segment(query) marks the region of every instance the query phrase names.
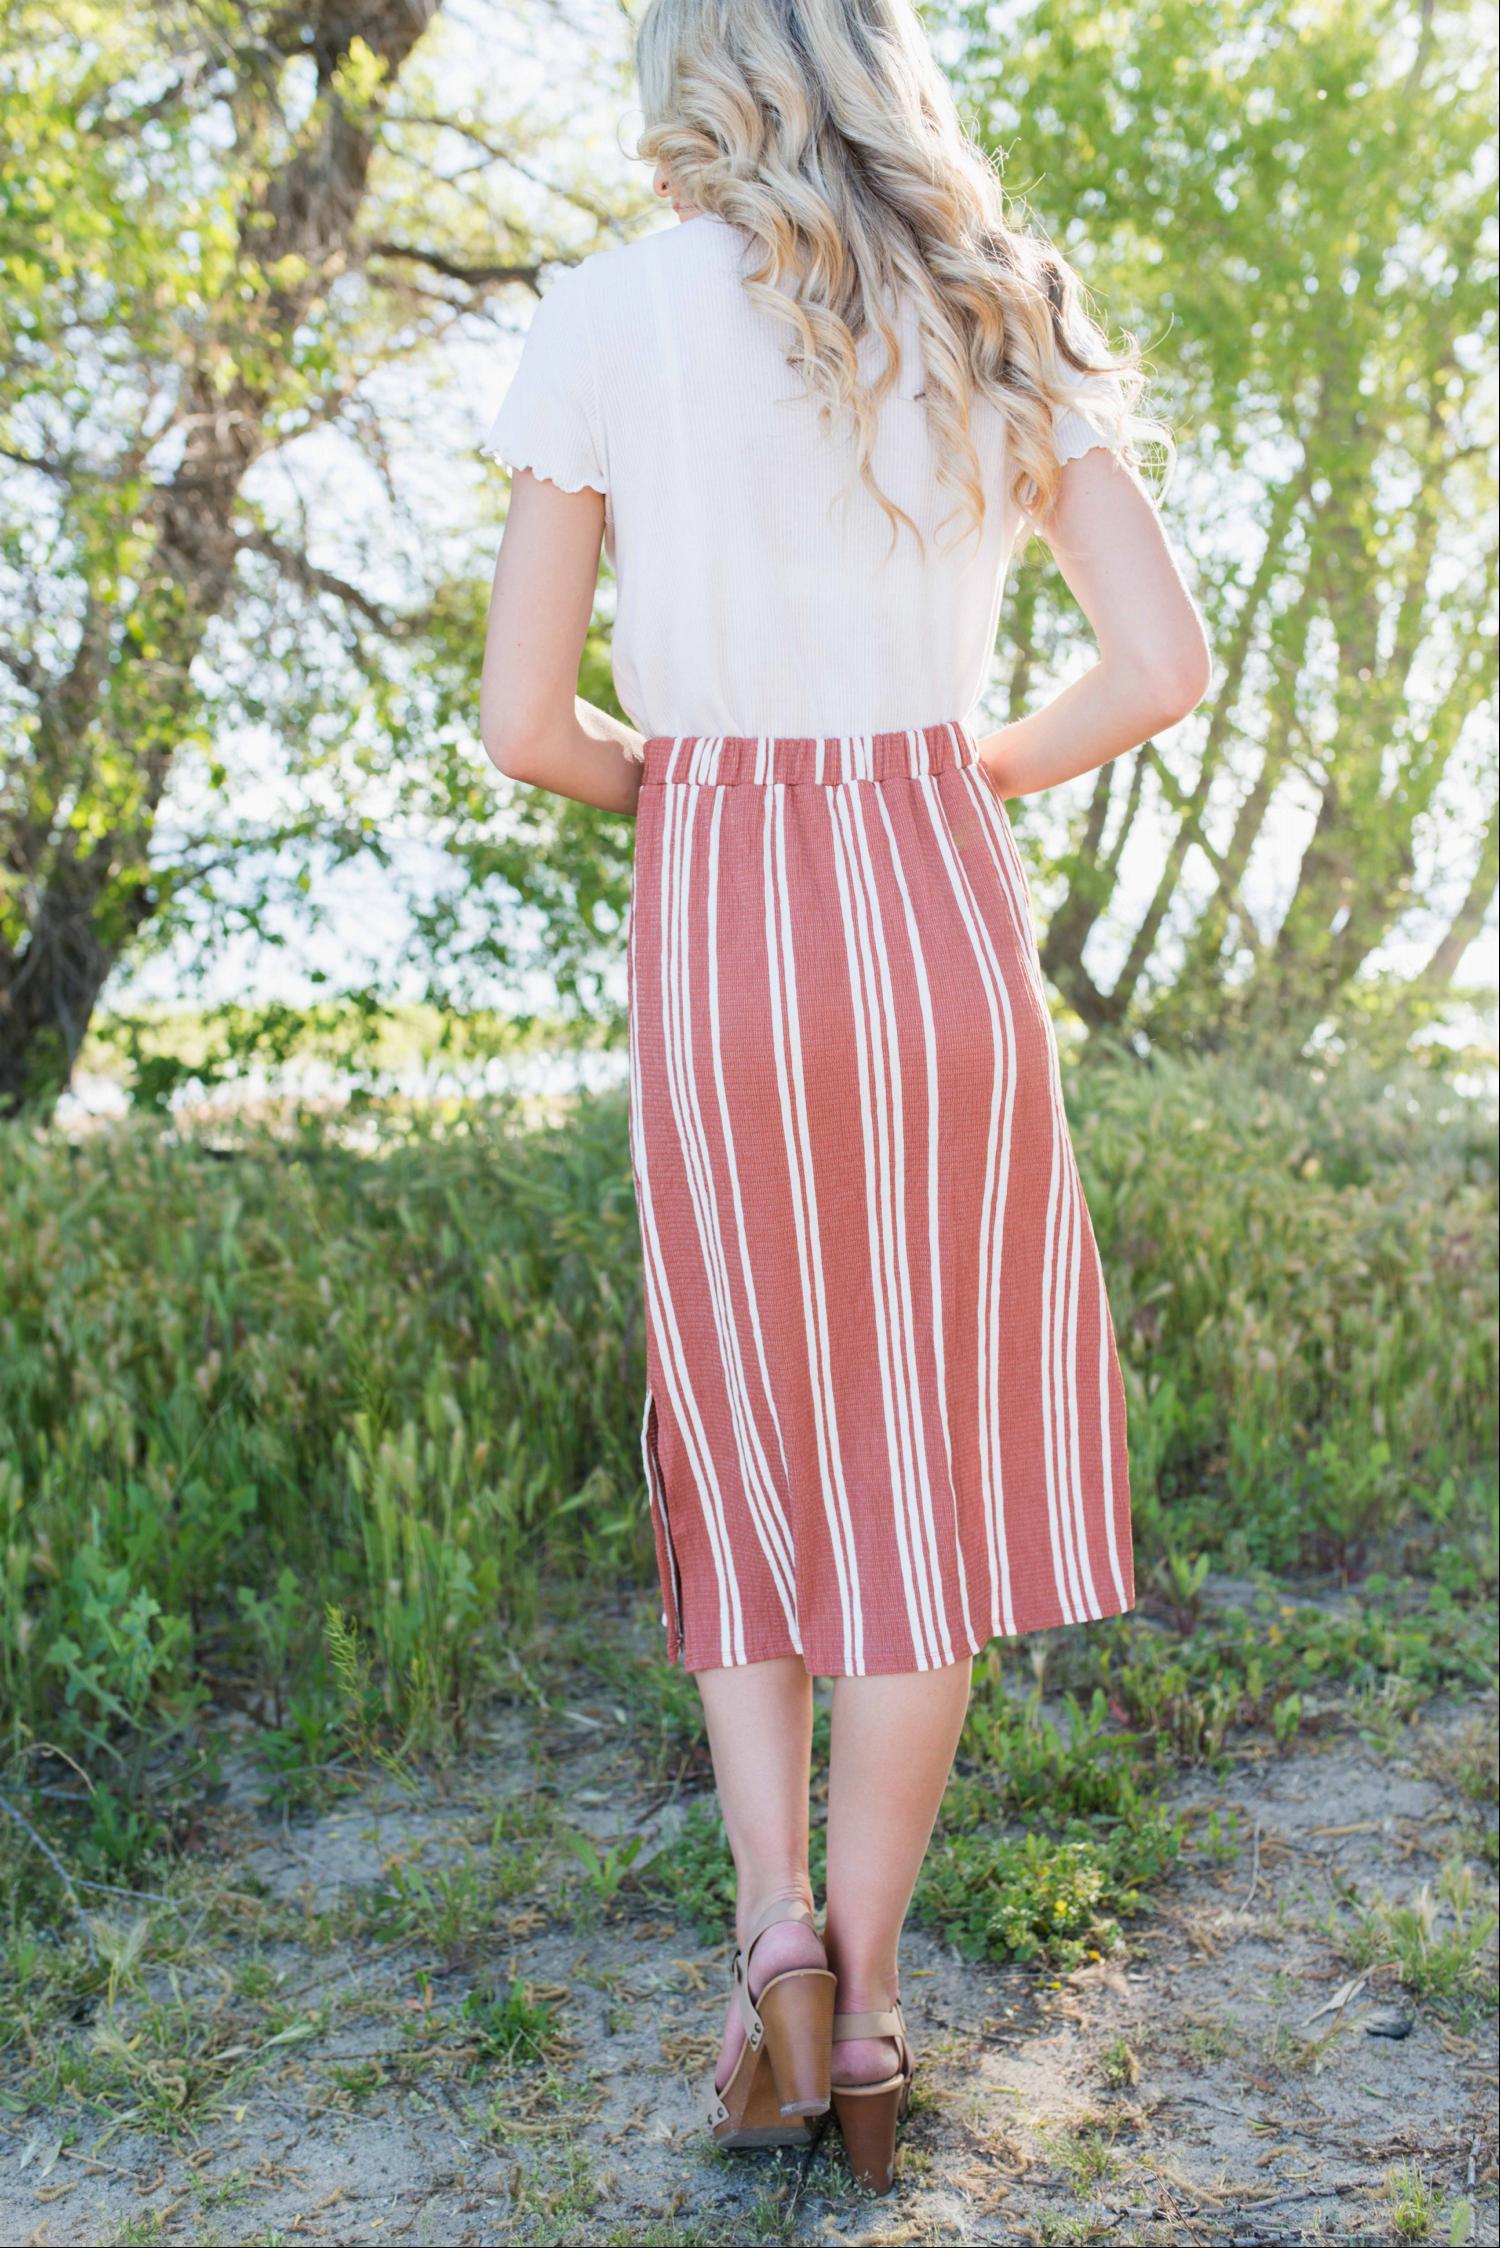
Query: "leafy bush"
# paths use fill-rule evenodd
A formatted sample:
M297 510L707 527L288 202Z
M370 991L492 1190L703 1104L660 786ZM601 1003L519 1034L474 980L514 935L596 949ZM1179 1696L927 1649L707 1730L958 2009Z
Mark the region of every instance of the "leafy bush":
M430 1748L460 1732L504 1632L521 1639L537 1624L541 1586L646 1581L652 1556L637 1444L643 1371L639 1254L622 1097L580 1099L561 1122L529 1127L504 1107L365 1117L360 1145L313 1121L213 1149L145 1122L69 1142L9 1126L0 1140L0 1715L13 1749L43 1737L111 1772L189 1714L206 1666L252 1682L293 1792L327 1759L325 1607L346 1610L371 1644L383 1723ZM1198 1597L1183 1552L1233 1569L1422 1567L1460 1611L1495 1575L1495 1164L1484 1111L1418 1072L1392 1082L1101 1058L1069 1074L1076 1144L1109 1279L1130 1405L1132 1478L1139 1562L1177 1567L1181 1601ZM1149 1723L1213 1682L1157 1678L1135 1698ZM678 1716L663 1706L661 1755L680 1757ZM1463 1641L1434 1611L1418 1637ZM1209 1748L1228 1708L1195 1714Z
M113 1735L138 1743L184 1713L204 1662L244 1668L270 1693L276 1726L299 1684L323 1670L323 1608L344 1605L372 1637L388 1719L427 1746L462 1726L497 1628L525 1629L534 1617L539 1568L640 1576L649 1558L637 1439L642 1374L634 1209L620 1103L584 1104L564 1128L523 1128L504 1111L464 1116L444 1131L391 1125L367 1155L325 1134L247 1136L230 1157L137 1124L72 1145L9 1127L0 1138L0 1522L0 1694L12 1745L42 1734L97 1764Z
M1098 1061L1074 1071L1069 1092L1079 1156L1107 1274L1130 1406L1132 1489L1138 1527L1147 1542L1203 1543L1230 1567L1355 1566L1392 1537L1421 1552L1457 1536L1493 1576L1497 1264L1495 1130L1490 1112L1415 1066L1381 1079L1348 1062L1329 1075L1253 1063Z
M1121 1946L1119 1916L1140 1908L1139 1893L1121 1883L1110 1844L1081 1837L1061 1838L1035 1832L1019 1837L939 1839L923 1865L914 1911L968 1957L1028 1962L1042 1959L1065 1969L1078 1966L1090 1952L1102 1957Z

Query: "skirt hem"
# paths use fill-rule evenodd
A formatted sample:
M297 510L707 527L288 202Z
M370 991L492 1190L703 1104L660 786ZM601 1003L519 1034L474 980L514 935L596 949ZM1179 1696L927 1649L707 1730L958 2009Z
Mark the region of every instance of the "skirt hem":
M714 1670L747 1668L757 1663L799 1656L809 1677L914 1675L952 1665L919 1665L914 1662L867 1662L861 1672L850 1671L841 1663L822 1663L785 1641L749 1644L744 1655L725 1664L721 1654L702 1659L688 1654L684 1640L668 1647L667 1662L691 1674ZM1111 1601L1096 1614L1072 1623L1053 1617L1033 1622L1017 1622L1011 1630L997 1628L956 1644L953 1664L978 1655L993 1642L1017 1640L1050 1630L1082 1629L1132 1613L1138 1604L1133 1591L1122 1605Z

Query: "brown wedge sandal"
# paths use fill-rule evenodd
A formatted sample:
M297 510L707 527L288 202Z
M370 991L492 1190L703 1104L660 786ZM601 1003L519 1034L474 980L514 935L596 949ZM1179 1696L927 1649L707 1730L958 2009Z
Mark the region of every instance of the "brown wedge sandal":
M899 2001L888 2010L836 2015L832 2024L832 2040L892 2038L898 2046L899 2072L878 2083L831 2087L832 2102L853 2176L860 2185L877 2194L889 2193L894 2182L897 2128L909 2109L914 2065Z
M830 2105L829 2070L836 1977L827 1969L792 1969L771 1977L755 2000L749 1990L749 1961L760 1936L777 1922L800 1921L816 1929L811 1912L776 1901L762 1913L733 1962L734 1989L747 2039L722 2091L709 2080L706 2120L716 2143L725 2149L810 2145Z

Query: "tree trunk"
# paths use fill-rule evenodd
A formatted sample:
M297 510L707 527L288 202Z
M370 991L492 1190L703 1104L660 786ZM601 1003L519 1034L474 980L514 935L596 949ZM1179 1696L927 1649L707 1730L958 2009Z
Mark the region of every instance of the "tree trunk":
M140 520L153 534L128 611L91 601L67 674L38 686L39 723L27 794L5 840L5 860L14 893L28 901L19 944L0 943L0 1116L51 1108L64 1090L105 982L157 906L148 871L155 824L177 746L190 729L199 700L193 670L210 624L232 601L237 550L233 514L245 475L266 450L279 338L291 335L352 259L381 109L409 56L441 6L441 0L324 0L312 10L288 12L270 31L285 54L310 55L318 67L319 99L301 137L279 168L255 179L238 217L241 259L183 377L177 419L185 438L173 475L141 498ZM386 67L378 91L350 114L335 79L357 39ZM232 58L242 83L234 105L246 134L262 121L267 56L247 48ZM68 813L86 795L105 799L105 833L79 837Z

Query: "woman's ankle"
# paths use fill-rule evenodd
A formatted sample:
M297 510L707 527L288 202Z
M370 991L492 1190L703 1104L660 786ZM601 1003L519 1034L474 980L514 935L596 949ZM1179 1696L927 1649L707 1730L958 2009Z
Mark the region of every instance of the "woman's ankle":
M851 1957L847 1947L841 1950L835 1938L828 1943L828 1962L835 1975L837 1984L837 2011L842 2014L850 2014L887 2011L897 2004L899 1997L899 1969L869 1958Z
M736 1941L742 1947L747 1943L752 1928L775 1906L784 1906L787 1920L797 1922L813 1912L813 1895L809 1877L783 1877L779 1881L753 1887L742 1883L737 1900L736 1923Z

